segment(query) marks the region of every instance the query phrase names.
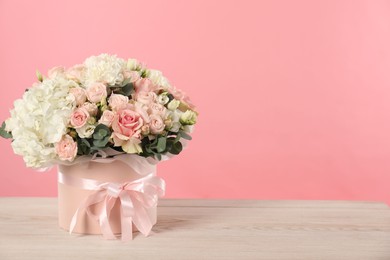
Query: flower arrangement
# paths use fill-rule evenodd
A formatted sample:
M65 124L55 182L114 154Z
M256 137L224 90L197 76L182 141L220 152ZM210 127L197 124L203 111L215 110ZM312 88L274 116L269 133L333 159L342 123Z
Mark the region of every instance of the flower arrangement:
M15 153L22 156L27 166L34 168L43 168L67 162L73 162L78 156L95 156L106 149L112 149L121 154L136 154L143 157L152 157L160 161L163 155L170 154L177 155L183 150L183 139L190 140L193 126L196 122L198 113L188 97L181 91L170 85L168 81L160 71L149 69L135 59L124 60L113 55L102 54L87 58L84 63L70 68L57 67L50 69L46 78L37 72L38 82L33 84L32 88L27 89L22 98L14 101L14 108L10 111L11 117L5 121L0 129L0 135L5 138L12 138L12 146Z

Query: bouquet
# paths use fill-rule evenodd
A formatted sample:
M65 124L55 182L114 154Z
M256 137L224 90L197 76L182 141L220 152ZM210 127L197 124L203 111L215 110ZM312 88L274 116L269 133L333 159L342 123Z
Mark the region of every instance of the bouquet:
M136 154L143 157L152 157L160 161L165 154L177 155L183 150L183 139L190 140L193 126L196 122L198 113L186 94L172 86L160 71L149 69L135 59L124 60L113 55L102 54L87 58L84 63L67 69L63 67L56 67L49 70L48 76L44 77L37 71L38 82L26 90L22 98L14 101L14 108L10 111L11 117L5 121L0 129L0 135L5 138L12 138L12 147L15 153L22 156L27 167L38 168L44 168L64 162L73 162L77 157L86 155L93 156L108 148L113 149L119 153Z

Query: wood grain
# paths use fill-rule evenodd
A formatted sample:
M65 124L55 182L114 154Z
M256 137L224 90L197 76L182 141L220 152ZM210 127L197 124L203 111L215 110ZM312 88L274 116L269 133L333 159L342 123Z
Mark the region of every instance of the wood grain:
M141 259L264 259L268 260L279 259L293 260L297 259L320 260L324 259L363 260L390 260L390 210L385 204L373 202L327 201L259 201L235 200L161 200L158 209L158 222L150 236L146 238L137 233L133 241L124 243L119 240L105 240L100 236L90 236L70 235L57 227L57 200L52 198L0 198L0 260L17 259Z

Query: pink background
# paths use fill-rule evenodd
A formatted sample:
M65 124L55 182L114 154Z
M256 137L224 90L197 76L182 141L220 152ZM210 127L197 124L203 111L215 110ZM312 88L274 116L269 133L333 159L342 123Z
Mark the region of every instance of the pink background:
M56 1L28 1L0 0L0 73L1 77L0 98L0 120L5 120L13 103L35 79L35 68L44 72L56 65L69 66L81 62L88 56L108 52L124 58L135 57L152 67L162 70L174 85L186 91L198 106L200 113L199 122L189 147L181 156L160 165L159 173L167 182L167 197L282 199L338 199L390 201L390 1L382 1L156 1L82 1L78 0ZM0 140L1 171L0 176L0 196L56 196L56 170L44 174L25 168L22 158L13 154L9 140Z

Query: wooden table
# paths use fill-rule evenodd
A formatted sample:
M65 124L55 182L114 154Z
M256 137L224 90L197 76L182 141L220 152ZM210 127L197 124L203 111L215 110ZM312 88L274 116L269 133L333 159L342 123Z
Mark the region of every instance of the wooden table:
M133 241L124 243L119 240L105 240L100 236L90 236L70 235L57 227L57 201L53 198L0 198L0 260L17 259L49 259L53 260L66 259L76 260L101 259L255 259L282 259L291 260L300 259L318 260L322 259L363 260L390 259L390 210L385 204L372 202L323 201L263 201L229 200L161 200L159 206L159 219L150 236L146 237L136 233Z

